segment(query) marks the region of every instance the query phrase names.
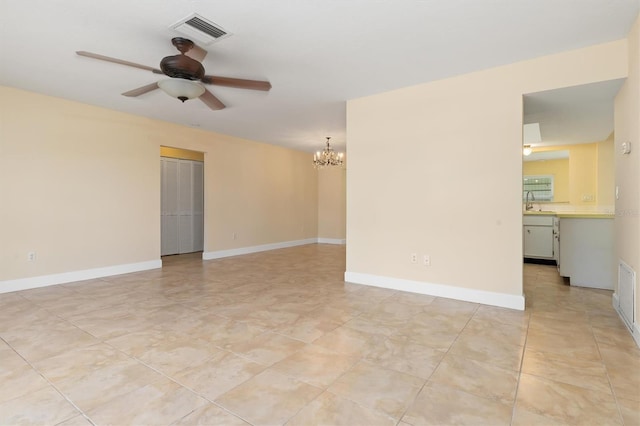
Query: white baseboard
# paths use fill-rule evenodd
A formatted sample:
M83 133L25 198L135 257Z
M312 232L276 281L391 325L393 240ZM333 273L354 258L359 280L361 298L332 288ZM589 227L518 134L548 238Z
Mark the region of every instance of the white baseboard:
M637 346L640 347L640 328L638 324L634 322L631 330L629 330ZM622 314L619 309L619 297L617 293L614 293L612 297L612 303L614 308L618 314L623 324L626 324L623 318Z
M248 254L265 251L310 244L314 244L318 242L318 238L309 238L309 239L289 241L256 246L244 247L233 249L223 250L211 252L203 252L202 257L203 260L210 260L228 257Z
M352 283L361 284L403 291L429 295L483 304L519 310L524 310L525 306L525 299L523 294L519 296L507 294L451 286L382 276L352 272L347 271L345 274L345 281Z
M318 237L317 239L317 243L324 244L329 244L342 245L346 244L346 239L342 239L324 238Z
M0 293L4 293L43 287L60 284L99 278L123 274L161 268L163 262L159 259L150 261L126 264L62 273L40 276L12 280L0 281Z

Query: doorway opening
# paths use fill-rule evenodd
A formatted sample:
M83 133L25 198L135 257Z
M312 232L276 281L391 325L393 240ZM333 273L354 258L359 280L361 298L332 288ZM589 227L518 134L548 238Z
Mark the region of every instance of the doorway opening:
M204 243L204 153L176 148L166 147L161 147L161 256L166 256L202 252Z

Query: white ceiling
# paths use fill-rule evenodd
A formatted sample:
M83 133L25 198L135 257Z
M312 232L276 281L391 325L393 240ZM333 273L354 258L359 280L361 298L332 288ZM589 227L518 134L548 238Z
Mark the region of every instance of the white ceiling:
M547 91L524 95L524 123L539 123L540 127L541 142L530 144L534 147L596 142L604 140L612 133L614 126L614 98L625 80L614 80Z
M312 152L323 146L325 136L332 136L333 145L344 149L346 132L345 105L346 100L522 60L623 38L629 30L639 10L639 0L258 0L114 0L104 1L74 0L1 0L0 5L0 84L130 113ZM136 98L122 97L122 92L157 81L158 76L142 70L76 56L75 50L84 50L156 67L164 56L177 54L169 39L178 35L169 26L195 11L234 34L230 37L206 47L209 53L203 62L207 74L269 80L274 87L267 93L210 86L211 91L227 105L227 109L213 112L196 99L183 104L158 90Z

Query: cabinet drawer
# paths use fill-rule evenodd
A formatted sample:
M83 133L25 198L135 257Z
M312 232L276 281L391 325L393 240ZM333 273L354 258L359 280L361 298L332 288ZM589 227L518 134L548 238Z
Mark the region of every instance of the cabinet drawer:
M553 222L554 218L553 216L543 216L523 215L523 225L546 226L553 226Z

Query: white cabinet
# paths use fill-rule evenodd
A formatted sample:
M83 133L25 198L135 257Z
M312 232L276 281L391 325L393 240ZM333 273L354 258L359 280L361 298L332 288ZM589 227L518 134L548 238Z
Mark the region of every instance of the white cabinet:
M523 241L524 245L523 250L525 258L543 259L554 260L554 237L553 216L527 216L525 215L523 219Z
M610 218L567 218L561 217L560 222L561 241L560 248L560 276L569 277L571 285L604 289L613 289L613 285L616 278L616 272L614 263L614 220Z

